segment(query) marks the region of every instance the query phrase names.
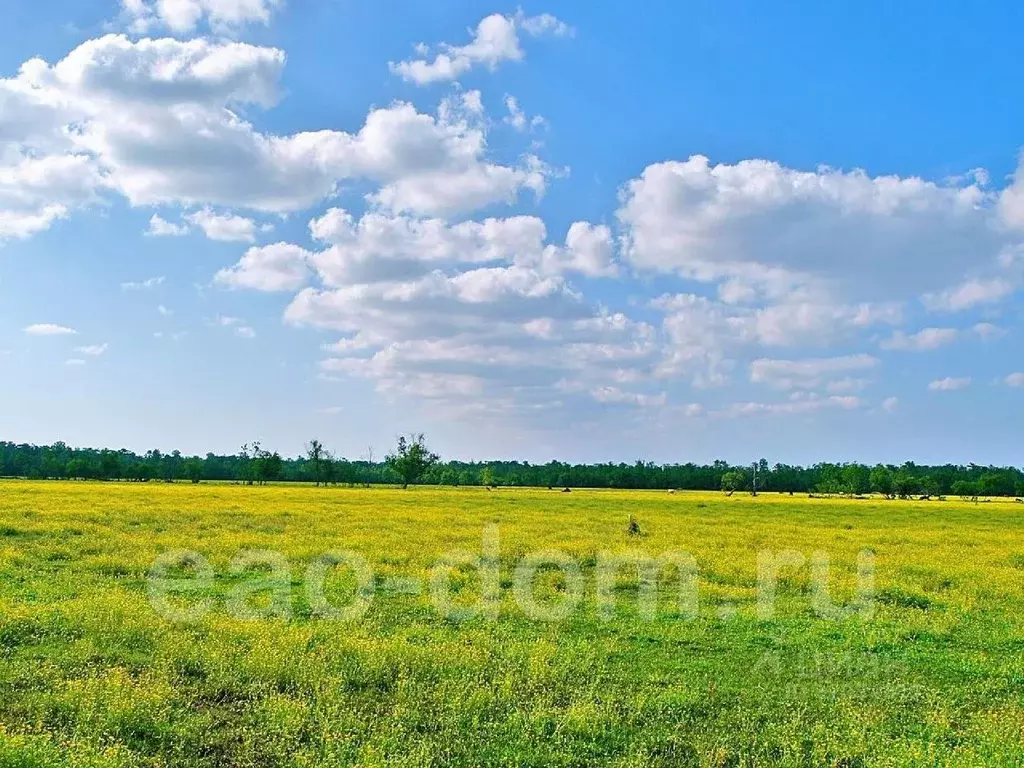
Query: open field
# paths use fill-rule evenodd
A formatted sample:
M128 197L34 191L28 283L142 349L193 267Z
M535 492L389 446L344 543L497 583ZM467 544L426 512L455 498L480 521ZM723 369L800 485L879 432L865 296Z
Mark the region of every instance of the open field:
M1024 766L1024 507L1011 503L909 502L650 492L447 489L358 489L6 481L0 492L0 766L616 765L621 766ZM679 615L673 581L661 580L656 616L642 614L643 590L635 571L619 570L608 616L599 611L595 582L604 555L630 551L690 553L698 566L698 616ZM874 555L873 616L821 617L814 608L810 565L780 570L773 618L758 618L758 556L785 551L828 553L832 599L846 603L854 598L859 553ZM581 568L584 593L578 606L559 621L528 617L515 591L517 565L533 553L554 547ZM307 568L326 551L361 553L372 572L373 595L363 616L347 621L318 617ZM442 615L427 585L443 585L458 607L473 606L484 578L474 568L433 568L454 548L479 553L498 538L500 614L461 619ZM199 592L155 602L150 570L158 554L190 549L207 560L214 576ZM230 572L232 559L251 550L271 551L289 570L288 596L269 590L244 603L237 598L254 574ZM555 611L576 596L572 574L547 569L533 581L535 605ZM328 575L324 594L337 606L352 602L355 576L341 567ZM206 598L210 611L188 622L171 621L157 609L192 607ZM628 515L635 515L643 535L627 534ZM239 611L273 615L246 620Z

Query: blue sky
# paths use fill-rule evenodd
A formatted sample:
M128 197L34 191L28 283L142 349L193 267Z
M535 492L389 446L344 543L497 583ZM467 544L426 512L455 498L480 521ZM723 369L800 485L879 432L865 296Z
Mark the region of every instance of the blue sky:
M20 441L229 452L253 438L293 455L314 435L348 458L384 453L399 432L422 431L445 456L583 460L831 460L1022 463L1017 432L1024 401L1020 290L1024 283L1024 172L1018 175L1024 108L1012 82L1024 57L1015 43L1024 13L1012 3L791 4L782 9L744 3L569 3L515 6L326 0L120 0L36 4L14 1L0 36L0 438Z

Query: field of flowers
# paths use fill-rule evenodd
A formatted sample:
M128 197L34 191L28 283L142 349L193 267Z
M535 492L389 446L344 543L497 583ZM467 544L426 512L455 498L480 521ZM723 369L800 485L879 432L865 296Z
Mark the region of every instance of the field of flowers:
M0 481L0 766L410 766L439 765L570 766L1024 766L1024 506L1010 502L908 501L687 493L518 489L360 488L12 481Z

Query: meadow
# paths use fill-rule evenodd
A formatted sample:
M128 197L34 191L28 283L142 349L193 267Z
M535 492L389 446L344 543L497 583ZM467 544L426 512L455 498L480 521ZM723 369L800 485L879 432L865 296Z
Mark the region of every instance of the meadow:
M686 493L520 489L361 488L20 481L0 481L0 766L803 766L1024 766L1024 507L1009 500L980 503ZM655 616L642 613L642 580L627 567L614 574L614 609L602 614L594 580L604 554L688 552L697 566L697 615L679 613L671 580L659 581ZM545 549L570 557L582 580L582 599L558 621L528 616L515 595L517 565ZM485 580L473 566L437 567L447 552L481 553L488 530L498 537L497 615L453 616L439 610L428 586L442 584L457 607L473 607ZM857 592L859 555L874 557L872 611L825 618L814 609L811 561L815 552L828 554L831 599L848 604ZM322 616L308 588L310 565L339 549L358 554L371 571L372 597L350 568L322 569L325 596L338 606L363 595L365 612L346 621ZM198 589L153 600L153 562L174 550L192 550L210 570ZM786 551L799 553L807 563L780 570L773 616L758 614L758 556ZM573 573L546 567L530 584L538 606L563 606L577 593ZM265 551L288 574L285 586L254 582L275 572L231 570L241 553ZM206 606L186 621L168 619L165 607ZM194 561L165 571L183 583L197 573Z

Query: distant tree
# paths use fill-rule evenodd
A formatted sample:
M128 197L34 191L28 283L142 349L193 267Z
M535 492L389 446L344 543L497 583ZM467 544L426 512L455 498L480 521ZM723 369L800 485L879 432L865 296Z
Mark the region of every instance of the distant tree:
M869 476L869 482L870 486L873 491L881 494L887 498L892 498L894 494L894 479L892 471L887 467L880 464L872 469Z
M103 450L100 455L100 469L101 477L108 479L114 479L118 480L122 477L121 458L117 452L110 450Z
M198 484L203 476L203 462L197 457L193 457L186 460L184 464L184 476L190 480L194 484Z
M240 467L239 478L248 485L253 485L257 477L257 463L262 449L259 441L255 441L251 444L242 444L238 457L238 462Z
M68 462L66 469L67 476L72 479L86 479L89 475L87 462L81 458L75 458Z
M257 476L258 482L262 485L269 481L274 481L279 479L283 473L283 460L278 452L261 451L257 458Z
M329 450L324 449L321 459L321 468L322 482L325 487L330 484L337 482L338 476L338 465L336 460Z
M961 479L954 482L951 489L952 493L958 496L965 501L977 501L979 494L977 484L964 479Z
M841 472L842 484L846 492L850 494L857 495L867 493L871 487L871 471L865 466L861 464L853 463L845 466Z
M930 497L940 495L940 485L938 480L933 474L927 474L920 479L920 489L923 495Z
M494 470L490 465L483 467L480 477L480 484L487 487L493 487L496 483L496 478Z
M897 471L893 477L893 489L896 495L901 499L905 499L919 491L920 487L920 483L918 479L908 467L902 467Z
M739 470L731 470L726 472L722 475L721 482L721 490L730 496L737 491L742 490L746 485L746 476L744 472Z
M426 447L424 434L411 434L407 440L405 436L399 437L395 452L388 455L385 460L386 466L398 475L402 480L403 488L407 488L410 483L414 483L423 476L426 471L439 460L438 455L433 453Z
M307 446L306 457L311 469L314 480L317 487L324 481L324 466L325 450L322 443L318 439L313 439Z
M978 480L978 486L979 494L985 496L1009 496L1014 495L1016 489L1013 477L1006 473L990 471L983 474Z
M843 480L843 475L842 470L839 465L827 463L816 465L819 472L819 480L815 487L819 492L829 494L835 494L848 492Z

